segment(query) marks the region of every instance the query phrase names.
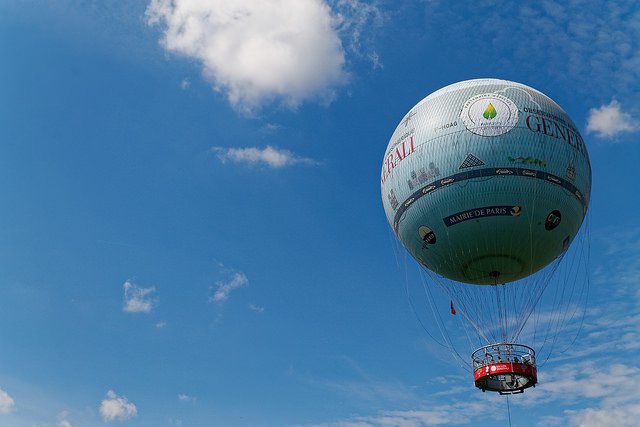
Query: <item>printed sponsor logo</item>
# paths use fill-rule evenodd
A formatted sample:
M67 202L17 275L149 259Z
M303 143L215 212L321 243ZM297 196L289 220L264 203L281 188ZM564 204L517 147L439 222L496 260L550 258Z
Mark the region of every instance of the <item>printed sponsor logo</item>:
M399 204L399 203L393 189L388 193L388 195L387 196L393 210L395 211L397 208Z
M430 185L424 188L423 188L422 192L423 194L427 194L431 192L436 189L436 186L434 185Z
M575 167L573 163L570 163L567 167L566 172L566 176L572 180L575 180L576 176L576 172Z
M520 216L522 209L520 206L515 206L512 205L508 206L491 206L472 209L460 212L450 216L443 218L444 224L448 227L458 224L458 223L474 219L492 216Z
M440 171L438 167L432 162L430 162L428 168L423 167L415 171L415 170L411 172L411 179L407 181L410 189L411 190L440 175Z
M466 101L461 112L461 118L467 129L475 134L482 136L497 136L506 133L515 127L518 121L518 108L512 100L503 95L492 93L487 93L474 96Z
M415 152L414 137L412 133L408 138L403 139L393 148L389 152L383 163L381 174L381 184L384 184L397 165Z
M406 208L404 203L399 206L394 216L394 229L397 231L398 222L411 203L420 198L454 182L461 183L472 179L484 177L500 176L495 172L500 169L490 168L484 168L482 169L476 169L457 173L427 185L423 188L411 195L413 199L407 203ZM503 168L521 176L530 176L534 178L554 183L562 187L575 196L582 206L583 212L586 216L587 208L585 197L570 181L563 179L542 171L537 171L521 168Z
M405 207L407 207L411 205L415 200L415 198L411 197L413 198L408 199L404 204Z
M416 112L412 111L410 111L401 122L401 123L399 124L404 125L405 129L407 127L408 123L412 118L413 116L417 114Z
M554 229L560 224L562 215L561 214L559 210L554 210L547 215L545 222L545 230L550 231Z
M586 158L588 156L584 142L578 131L556 116L550 114L539 110L535 110L524 108L524 112L536 112L533 114L529 114L525 120L526 126L531 132L540 133L555 139L563 141L575 149Z
M513 157L508 157L508 160L513 163L518 163L530 165L535 165L543 167L546 167L548 161L539 159L532 157L528 157L520 156L515 158Z
M418 230L418 234L420 235L421 240L428 244L435 244L437 239L435 233L428 227L424 226L420 226Z
M454 127L458 125L458 122L456 121L448 123L438 126L433 129L435 132L448 129L452 127Z
M511 170L507 169L496 169L496 174L501 175L509 175L515 173Z
M459 167L459 169L463 169L468 168L485 165L485 163L477 157L472 154L469 153Z

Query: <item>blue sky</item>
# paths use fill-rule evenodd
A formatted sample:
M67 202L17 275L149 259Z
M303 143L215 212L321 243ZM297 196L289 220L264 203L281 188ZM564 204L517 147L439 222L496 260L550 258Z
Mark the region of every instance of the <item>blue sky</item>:
M395 245L380 202L379 172L389 137L406 112L427 94L453 82L480 77L506 78L532 86L558 102L578 125L588 146L592 164L590 295L580 335L568 351L553 356L540 371L540 386L510 400L513 425L633 426L640 417L640 343L640 228L637 223L640 146L640 8L635 1L479 2L323 0L151 1L110 2L74 0L35 2L8 0L0 3L0 190L3 200L0 228L0 426L290 426L341 427L467 425L483 422L507 426L506 399L474 390L470 376L434 346L416 320L405 293L406 280L420 280L412 263L396 262Z

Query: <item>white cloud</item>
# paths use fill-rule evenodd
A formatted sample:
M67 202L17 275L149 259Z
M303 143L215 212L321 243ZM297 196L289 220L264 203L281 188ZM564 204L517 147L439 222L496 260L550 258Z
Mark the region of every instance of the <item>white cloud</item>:
M123 311L130 313L149 313L152 309L157 300L151 296L155 291L155 287L143 288L137 285L130 280L128 280L123 284L124 292L124 298Z
M346 83L345 53L336 28L337 20L324 0L290 0L268 1L238 0L151 0L146 12L149 25L161 25L164 30L162 44L166 50L196 59L202 64L204 74L213 84L216 89L225 92L232 105L240 110L249 112L268 100L278 97L293 108L307 99L319 96L327 100L334 98L334 88Z
M104 421L111 421L118 420L123 421L131 418L137 416L137 408L133 403L129 402L127 398L122 396L118 396L114 391L110 390L107 393L107 398L102 401L100 407L100 413Z
M232 291L236 289L244 286L250 283L244 273L240 272L235 272L231 280L226 282L221 281L216 283L217 288L214 293L209 300L211 302L222 302L228 299L229 295Z
M155 328L161 329L167 326L167 322L163 321L159 321L161 322L157 322L155 326L157 327Z
M186 394L181 394L178 394L178 399L183 402L192 402L196 400L196 398L188 395Z
M67 418L69 417L69 412L67 411L62 411L58 416L58 418L57 427L73 427L71 423Z
M260 132L271 135L275 134L282 129L282 125L274 123L266 123L260 130Z
M598 137L610 138L621 133L633 131L637 129L630 114L622 111L620 104L614 99L607 105L603 105L598 108L592 108L589 113L587 131L595 133Z
M181 89L186 90L190 87L191 83L190 80L185 78L180 83L180 85Z
M254 311L254 312L262 314L265 310L264 307L257 305L253 303L250 303L249 306L250 310Z
M5 391L1 389L0 390L0 414L7 414L12 412L14 408L15 404L15 403L12 397Z
M243 148L232 148L214 147L210 150L215 153L222 163L229 161L237 163L260 164L264 164L273 168L280 168L295 164L317 164L317 162L308 158L301 157L288 150L268 146L262 149L253 147Z

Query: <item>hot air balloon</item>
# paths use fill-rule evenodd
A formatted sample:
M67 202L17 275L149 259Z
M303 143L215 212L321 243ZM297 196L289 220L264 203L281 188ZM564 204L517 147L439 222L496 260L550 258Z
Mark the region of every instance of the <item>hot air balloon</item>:
M471 361L475 384L479 389L509 394L521 392L537 383L536 351L531 347L517 341L582 225L589 205L591 186L591 169L586 146L575 124L561 107L543 93L520 83L495 79L478 79L451 84L429 95L413 107L397 125L385 152L381 173L381 192L385 213L394 234L407 251L429 274L435 284L451 298L451 314L458 312L475 333L477 346Z

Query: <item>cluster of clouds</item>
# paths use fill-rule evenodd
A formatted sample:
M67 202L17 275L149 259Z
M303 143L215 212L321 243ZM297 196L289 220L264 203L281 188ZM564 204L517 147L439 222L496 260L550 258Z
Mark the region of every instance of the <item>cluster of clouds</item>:
M138 414L137 406L126 397L118 394L112 390L108 390L104 399L100 402L99 409L99 414L104 422L125 421L135 418ZM15 403L13 398L5 391L0 388L0 414L9 414L15 410ZM66 410L58 413L56 427L74 427L70 420L70 412ZM181 393L176 396L179 402L196 402L196 397Z
M447 2L430 2L427 6L427 24L436 26L442 23L443 30L457 33L451 40L459 40L472 48L483 45L478 51L482 55L490 55L493 64L507 68L525 70L533 75L544 75L559 82L568 83L584 96L611 96L612 89L617 93L638 92L637 82L640 78L640 14L635 0L618 0L614 2L603 2L595 0L574 1L544 0L536 3L486 1L471 14L465 4L454 5ZM467 18L459 26L445 27L457 15Z
M122 310L127 313L143 313L148 315L158 303L158 299L155 295L156 290L155 286L147 287L143 287L134 282L131 278L124 282L123 288L124 293ZM249 284L247 276L242 272L227 268L220 264L218 266L231 276L228 280L221 280L216 282L215 286L210 288L211 294L208 299L208 302L222 303L227 300L232 292ZM264 313L264 308L254 303L250 303L248 307L251 310L258 313ZM165 328L166 322L160 321L155 324L158 329ZM0 412L1 410L2 397L0 394Z
M540 373L540 380L544 385L544 392L533 394L526 399L515 401L516 405L522 407L525 411L551 404L560 404L565 408L560 415L548 415L540 418L539 425L556 426L604 427L608 426L627 427L636 426L640 409L640 393L637 388L637 384L640 379L640 368L627 364L611 363L610 359L599 358L592 360L586 360L560 365Z
M494 69L509 73L515 70L569 87L583 99L587 99L594 104L610 100L609 104L592 108L588 117L587 131L603 139L610 139L625 133L638 130L635 117L640 113L637 109L626 110L640 101L639 83L640 79L640 13L635 0L618 0L610 3L593 0L577 1L543 0L534 4L525 2L498 2L494 0L482 2L471 14L465 3L439 2L426 2L426 25L447 33L447 38L482 56L481 60L489 59ZM466 17L454 26L447 24L461 16ZM619 98L621 102L616 101L612 96ZM481 58L468 58L475 61Z
M640 394L637 385L640 380L640 369L635 366L606 362L603 358L595 361L582 361L541 371L539 377L544 389L530 389L523 395L511 399L513 417L519 418L524 414L531 414L529 421L541 426L604 427L635 427L640 416ZM305 424L304 427L380 427L399 426L416 427L469 425L490 421L505 424L507 415L505 397L487 393L481 395L481 399L467 399L463 397L480 391L469 389L468 380L462 388L461 381L450 378L447 382L450 388L438 393L432 393L430 401L415 405L415 409L385 410L373 415L354 416L346 419L317 424ZM552 405L561 407L557 415L543 415ZM362 389L369 385L375 388L381 385L369 382L362 382ZM407 387L406 394L414 393L411 388ZM448 402L440 401L438 397L445 398Z
M124 421L132 418L137 415L137 410L136 405L130 402L126 397L117 395L113 390L109 390L105 398L100 402L99 412L102 418L105 422L116 421ZM0 389L0 414L8 414L14 411L15 407L14 399L5 391ZM68 420L70 415L69 411L62 411L57 418L57 427L72 427L72 423Z
M292 109L312 98L328 104L336 97L336 90L349 82L348 55L363 51L374 67L383 67L376 50L364 49L363 28L382 22L382 14L375 6L355 0L284 0L269 2L246 0L151 0L146 12L148 23L162 27L162 46L168 51L195 60L215 89L225 94L234 109L250 114L267 102L279 100ZM629 258L614 265L618 282L627 286L623 308L628 315L621 320L619 312L593 311L585 326L587 349L568 355L570 361L540 374L545 393L533 393L521 406L539 405L554 401L570 406L580 400L588 402L588 407L564 410L562 416L547 416L540 420L546 425L605 426L634 426L640 418L640 369L632 365L610 364L603 358L587 361L577 359L611 351L636 352L640 341L640 294L630 289L640 281L640 264ZM543 1L537 11L526 5L520 6L514 24L495 25L503 21L497 16L486 24L498 29L518 25L534 34L545 33L555 42L553 49L546 49L541 38L531 37L525 55L536 49L551 54L554 65L563 75L581 75L584 81L592 80L600 90L604 84L598 75L606 75L619 92L640 81L640 21L622 18L627 1L609 9L599 17L585 12L574 2ZM486 412L486 403L455 401L449 404L435 404L426 409L384 411L372 416L360 416L329 424L338 427L458 425L470 422L472 414ZM267 166L275 169L298 164L317 165L316 161L276 147L218 148L211 149L221 162ZM613 138L624 133L639 131L634 118L615 98L608 103L592 108L588 113L587 131L601 138ZM142 287L130 279L123 283L123 311L129 313L150 313L158 303L155 287ZM105 422L130 420L138 415L137 405L110 389L100 403L99 414ZM247 275L236 270L228 280L218 281L211 291L210 302L223 303L235 291L250 284ZM0 414L9 414L16 409L15 400L0 388ZM626 242L625 251L636 254L639 248L636 232ZM67 411L58 415L58 427L72 427ZM194 402L195 398L186 394L178 394L179 402ZM250 303L251 311L262 313L264 308ZM575 17L569 27L562 24L568 15ZM619 239L618 246L607 255L620 255ZM189 89L190 80L183 80L180 87ZM341 388L353 394L357 385ZM583 67L588 73L570 67Z
M362 49L362 29L367 23L381 21L381 14L374 6L355 0L336 0L330 5L324 0L290 0L270 1L236 0L231 2L226 0L151 0L146 12L147 23L161 27L163 32L161 43L166 50L195 60L201 65L203 75L210 80L216 90L225 93L229 101L237 110L250 113L266 102L278 99L293 109L307 99L318 99L328 103L336 96L336 88L345 85L349 79L345 49L341 37L345 38L347 45L356 50ZM375 64L380 64L377 55L373 51L369 56Z
M583 326L581 336L566 351L555 354L539 370L539 386L511 399L513 419L522 419L524 414L530 414L527 425L587 427L635 427L640 419L640 369L635 362L640 354L640 261L637 256L640 246L640 228L632 229L608 229L593 237L602 255L594 264L593 283L599 290L596 294L596 303L587 311L583 320L575 319L573 327ZM314 424L313 427L337 427L440 426L477 424L489 420L503 424L506 410L505 397L474 391L467 377L450 376L439 381L433 379L429 382L441 385L442 391L429 394L429 402L415 403L417 393L410 385L405 386L405 397L395 403L387 399L387 405L415 409L383 410L368 416L357 416L322 424ZM324 386L350 399L362 401L361 390L377 391L378 401L391 392L396 396L401 396L402 385L386 383L364 376L358 384L343 382ZM474 394L482 398L471 399Z
M385 22L385 15L374 3L357 0L287 0L260 2L249 0L204 0L197 2L186 0L151 0L146 10L147 23L161 29L161 44L169 52L194 60L215 89L225 95L236 110L251 114L273 100L293 108L312 98L327 103L335 98L337 89L347 84L350 78L348 57L365 56L375 67L382 67L381 59L373 47L374 30ZM505 33L519 34L527 43L515 46L515 51L501 57L513 57L521 64L537 64L529 58L536 52L546 52L545 68L552 76L565 76L581 83L577 85L591 90L595 99L617 93L634 93L630 89L640 77L640 28L634 19L633 2L625 1L606 7L591 1L588 8L575 3L546 0L537 7L515 4L506 7L483 9L467 24L478 30L474 19L482 19L480 30L485 34L494 34L496 54L512 45L497 43ZM297 164L315 165L317 161L273 146L233 148L215 146L211 150L221 162L281 168ZM590 109L586 130L599 138L615 140L618 135L639 130L633 118L615 98L609 103ZM433 2L426 5L428 18L436 19L457 9L443 8L444 3ZM180 82L183 89L190 87L189 79ZM571 25L565 25L567 16L572 16Z

